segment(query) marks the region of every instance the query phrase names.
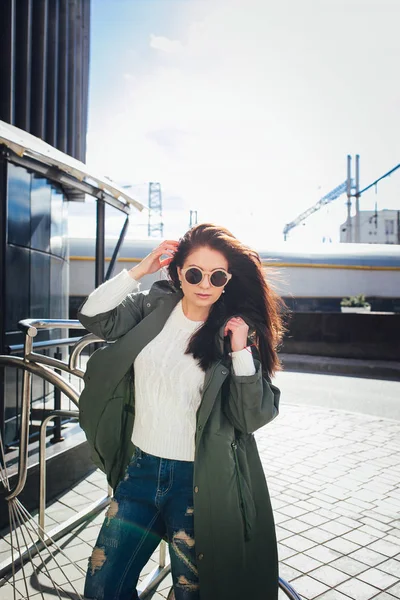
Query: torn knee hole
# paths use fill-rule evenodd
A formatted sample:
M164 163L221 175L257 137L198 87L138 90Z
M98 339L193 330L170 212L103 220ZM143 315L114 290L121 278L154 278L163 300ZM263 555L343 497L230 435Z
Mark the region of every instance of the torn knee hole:
M194 514L194 507L187 507L186 511L185 516L189 516Z
M173 537L174 542L181 541L190 547L193 547L195 543L194 539L183 530L180 530L174 534Z
M91 575L92 573L93 576L96 571L101 569L104 564L106 560L106 556L103 548L95 547L92 553L90 561Z
M200 584L189 581L185 576L181 575L178 579L178 583L177 581L178 586L184 588L189 591L194 591L199 589L199 585Z
M118 511L118 503L117 501L113 499L110 504L106 514L106 518L108 519L107 524L108 525L111 519L117 515Z

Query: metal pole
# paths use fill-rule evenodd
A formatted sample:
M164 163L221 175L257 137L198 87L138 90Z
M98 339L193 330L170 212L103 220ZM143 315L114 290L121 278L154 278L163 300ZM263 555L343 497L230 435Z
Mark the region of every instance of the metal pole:
M124 240L129 223L129 216L127 215L117 243L112 256L107 272L105 278L106 282L112 275L116 260L118 256L120 248Z
M356 212L355 219L355 242L360 244L360 216L359 209L360 187L360 167L359 169L360 156L357 154L355 158L355 208Z
M347 192L346 190L347 196L347 209L346 232L346 242L351 244L352 240L352 233L351 228L352 230L351 217L351 162L352 158L349 154L347 157Z
M65 440L61 434L61 417L55 417L54 420L53 436L50 441L53 444L60 442ZM61 411L61 392L59 388L55 386L54 389L54 411ZM62 354L59 347L57 347L57 351L54 356L55 359L60 360L62 359ZM55 369L54 372L61 376L62 373L60 369Z
M54 420L61 420L61 416L66 416L74 418L79 418L79 411L69 411L55 410L48 416L44 420L41 425L39 443L39 528L38 533L40 539L41 533L45 528L46 489L46 428L49 421Z
M104 280L105 247L105 201L99 199L97 202L96 241L95 272L95 285L96 289Z
M28 447L29 428L32 374L28 371L24 370L23 376L22 397L21 418L19 459L18 470L19 478L15 487L6 499L8 500L17 496L23 489L26 481L27 475ZM25 339L24 363L26 361L25 357L32 352L32 338L27 335Z

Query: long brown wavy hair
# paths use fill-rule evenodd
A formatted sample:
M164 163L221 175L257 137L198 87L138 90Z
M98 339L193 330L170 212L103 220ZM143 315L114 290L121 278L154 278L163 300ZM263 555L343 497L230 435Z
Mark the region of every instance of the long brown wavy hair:
M193 355L199 362L200 367L205 371L214 361L227 357L229 348L227 337L224 342L224 351L221 355L217 334L226 321L234 316L240 316L248 323L251 343L255 349L254 353L261 362L263 373L271 377L280 367L277 350L282 338L284 330L282 319L284 303L268 283L263 272L261 260L257 252L242 243L228 229L209 223L203 223L191 228L179 241L179 245L172 261L168 267L169 275L175 288L179 291L179 282L177 267L182 268L189 254L199 247L208 247L222 253L228 261L228 270L233 276L225 288L225 292L212 306L207 319L203 325L191 338L186 352Z

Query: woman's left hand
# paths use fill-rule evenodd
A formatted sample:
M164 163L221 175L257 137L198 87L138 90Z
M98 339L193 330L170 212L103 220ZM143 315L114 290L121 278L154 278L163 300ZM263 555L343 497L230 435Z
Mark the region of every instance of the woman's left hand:
M247 343L249 327L245 321L240 317L233 317L226 323L224 331L224 336L230 334L230 338L231 346L233 352L239 351L243 349L247 346Z

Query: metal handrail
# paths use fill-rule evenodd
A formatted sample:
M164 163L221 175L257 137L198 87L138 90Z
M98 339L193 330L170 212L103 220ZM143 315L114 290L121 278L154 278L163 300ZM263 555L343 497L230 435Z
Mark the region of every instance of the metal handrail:
M21 331L30 337L36 337L38 329L84 329L83 325L81 324L79 320L57 319L26 319L19 321L18 326Z
M63 393L78 407L79 392L59 375L47 367L53 367L83 378L83 371L76 366L80 353L87 344L85 343L79 345L80 350L74 353L74 361L72 367L54 358L38 354L33 352L33 339L37 334L39 329L61 328L66 329L84 329L81 323L76 320L36 319L26 319L19 322L18 326L25 333L24 350L23 358L6 355L0 357L0 364L7 366L12 366L23 369L22 401L21 414L20 445L17 482L11 493L7 496L7 500L14 498L22 491L26 482L27 472L30 402L32 379L32 374L38 375L55 386ZM92 339L88 343L92 343Z
M38 342L33 342L33 348L38 349L47 349L55 347L67 346L75 344L78 338L76 337L71 337L67 338L60 338L53 340L49 340ZM24 350L24 344L14 344L6 346L10 354L18 353Z

